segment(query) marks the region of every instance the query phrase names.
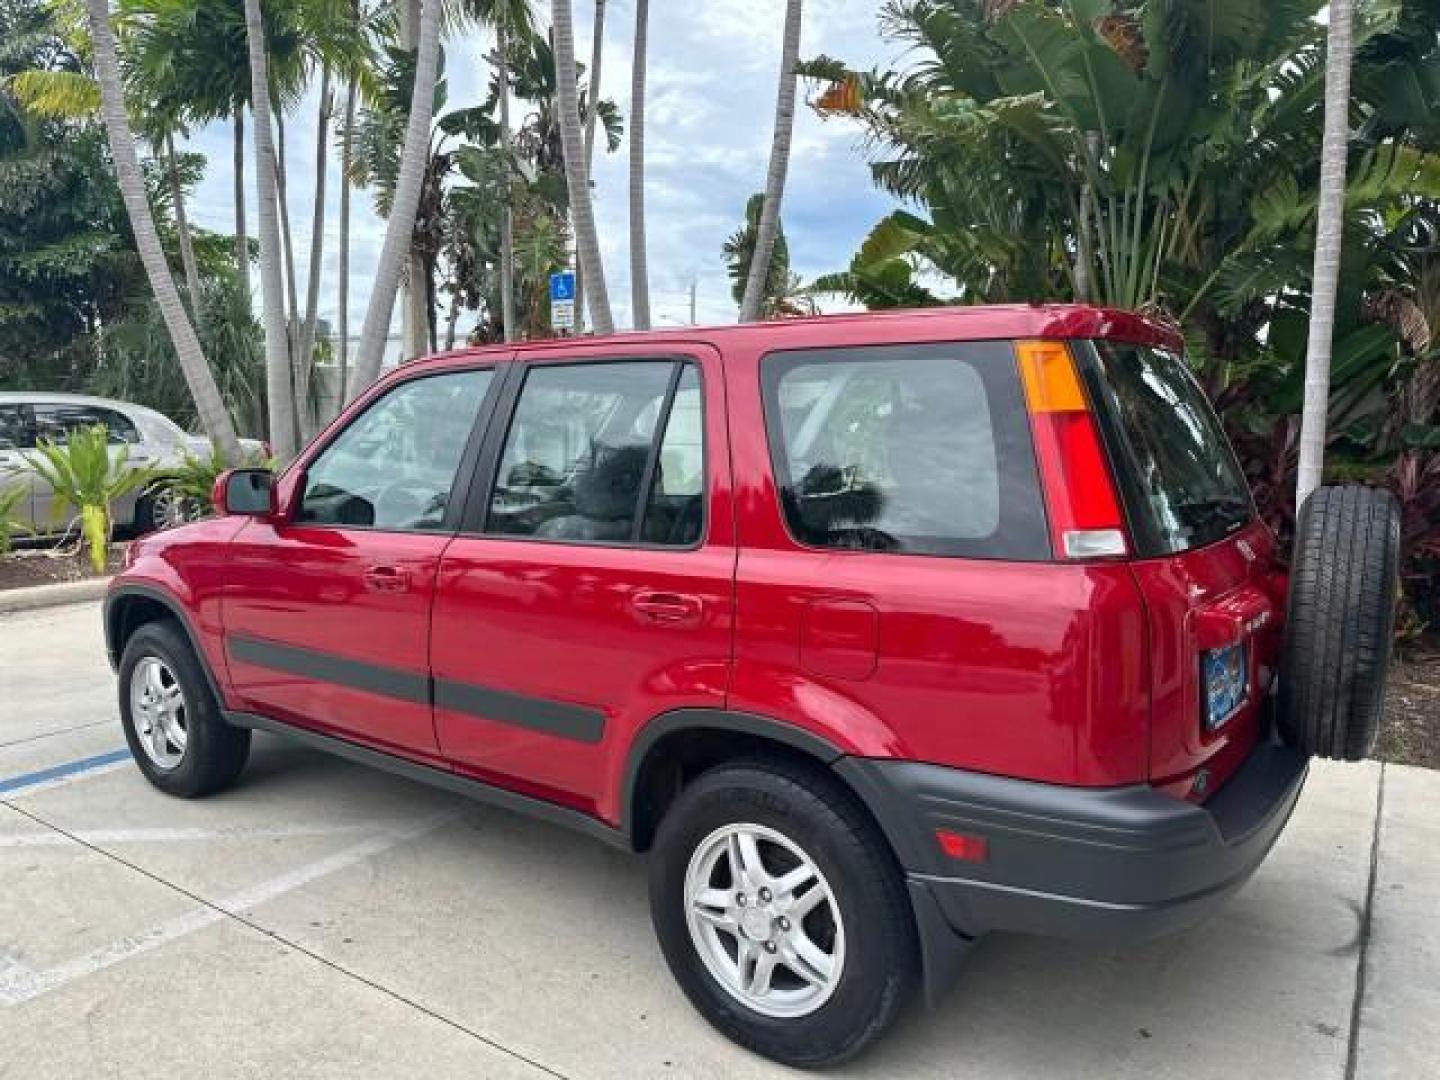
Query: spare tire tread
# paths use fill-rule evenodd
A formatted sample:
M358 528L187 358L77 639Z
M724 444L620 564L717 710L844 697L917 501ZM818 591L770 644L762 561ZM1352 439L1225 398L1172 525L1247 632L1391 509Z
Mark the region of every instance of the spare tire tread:
M1318 489L1307 502L1298 521L1281 688L1279 720L1282 735L1291 743L1320 756L1349 760L1362 760L1372 748L1383 703L1384 679L1393 637L1399 537L1399 513L1393 496L1381 490L1356 485Z

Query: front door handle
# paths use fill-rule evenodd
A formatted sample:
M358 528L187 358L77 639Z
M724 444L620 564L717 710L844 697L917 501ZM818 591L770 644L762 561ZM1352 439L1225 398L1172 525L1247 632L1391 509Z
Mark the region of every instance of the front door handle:
M367 568L364 572L364 578L367 589L377 592L404 592L409 588L409 574L405 569L390 565L380 565Z
M703 610L703 601L697 596L664 591L641 590L632 596L632 607L643 620L658 624L672 626L693 626L699 624Z

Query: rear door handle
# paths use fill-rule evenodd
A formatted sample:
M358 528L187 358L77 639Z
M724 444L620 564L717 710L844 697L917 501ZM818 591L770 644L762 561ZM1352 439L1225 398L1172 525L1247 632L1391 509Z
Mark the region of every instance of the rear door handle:
M409 576L407 571L399 567L388 565L368 567L364 572L364 579L368 589L378 592L402 592L408 590Z
M631 603L638 615L646 621L662 625L679 626L693 626L699 623L703 610L703 601L696 596L665 591L642 590L633 595Z

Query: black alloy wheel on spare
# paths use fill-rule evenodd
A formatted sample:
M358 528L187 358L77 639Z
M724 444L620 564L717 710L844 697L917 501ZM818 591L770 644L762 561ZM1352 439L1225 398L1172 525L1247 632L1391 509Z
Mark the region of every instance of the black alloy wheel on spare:
M1372 751L1382 715L1385 683L1395 628L1401 517L1397 499L1384 489L1350 485L1320 488L1307 500L1298 518L1279 691L1278 725L1285 742L1317 757L1360 762Z

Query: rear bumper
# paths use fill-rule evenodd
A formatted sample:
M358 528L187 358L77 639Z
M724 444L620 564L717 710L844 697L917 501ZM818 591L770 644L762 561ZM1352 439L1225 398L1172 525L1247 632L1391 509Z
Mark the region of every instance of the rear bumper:
M1185 802L1144 785L1105 789L1081 789L997 777L919 763L847 758L836 766L869 804L905 869L915 904L926 955L945 944L934 940L933 911L928 934L920 907L930 901L953 933L965 940L990 931L1011 931L1072 938L1138 940L1185 928L1203 919L1250 876L1271 848L1295 807L1308 770L1308 759L1295 751L1262 743L1224 787L1202 806ZM943 855L934 837L937 828L981 836L988 842L988 859L982 863L960 862Z

